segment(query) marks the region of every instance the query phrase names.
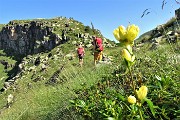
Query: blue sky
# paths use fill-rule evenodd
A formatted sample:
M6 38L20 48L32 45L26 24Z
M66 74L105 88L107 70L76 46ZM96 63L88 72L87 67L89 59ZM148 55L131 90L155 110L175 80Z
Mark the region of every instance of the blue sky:
M138 25L140 29L140 33L139 35L150 30L154 28L158 25L166 22L170 19L175 16L174 10L180 8L180 4L178 4L173 0L165 0L166 3L162 10L162 4L163 0L1 0L0 5L0 23L7 23L11 20L25 19L44 18L51 18L59 16L72 17L76 20L80 21L85 25L91 26L91 22L93 23L95 28L99 29L105 37L110 39L115 41L115 39L112 33L114 29L120 25L124 25L126 27L129 23ZM149 9L145 12L151 12L142 18L140 17L145 9Z

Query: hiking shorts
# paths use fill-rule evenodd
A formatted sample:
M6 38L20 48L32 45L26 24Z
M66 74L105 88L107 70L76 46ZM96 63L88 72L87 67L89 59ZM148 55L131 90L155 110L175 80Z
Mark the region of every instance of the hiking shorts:
M101 61L102 59L102 51L100 52L94 52L94 61Z
M78 57L79 59L83 59L83 55L79 54Z

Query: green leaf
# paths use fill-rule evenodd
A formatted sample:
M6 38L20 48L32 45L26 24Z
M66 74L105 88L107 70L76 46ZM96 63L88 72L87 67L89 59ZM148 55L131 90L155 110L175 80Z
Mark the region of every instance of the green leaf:
M145 98L144 100L147 102L152 114L153 114L154 118L155 116L155 112L153 102L149 99Z
M70 103L73 104L76 102L73 100L69 100Z
M117 94L118 99L122 101L126 101L126 98L121 94Z
M162 90L162 86L160 82L157 82L158 85L161 90Z
M79 100L77 107L78 106L82 108L83 108L87 105L86 104L83 100Z
M107 117L109 118L105 118L105 120L115 120L115 118L111 117Z

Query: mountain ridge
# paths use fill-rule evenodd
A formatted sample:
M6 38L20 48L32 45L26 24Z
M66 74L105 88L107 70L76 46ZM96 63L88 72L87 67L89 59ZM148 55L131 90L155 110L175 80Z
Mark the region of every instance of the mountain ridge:
M77 42L80 41L86 44L90 44L92 37L92 35L96 35L102 37L104 41L104 44L107 45L111 46L106 38L104 38L98 29L93 29L88 26L84 26L82 23L77 21L72 18L60 17L55 17L57 18L47 19L41 19L21 20L15 20L11 21L3 27L2 26L2 30L0 33L0 48L3 49L10 54L18 54L25 55L37 53L48 50L52 49L60 44L67 42L70 40L73 40Z

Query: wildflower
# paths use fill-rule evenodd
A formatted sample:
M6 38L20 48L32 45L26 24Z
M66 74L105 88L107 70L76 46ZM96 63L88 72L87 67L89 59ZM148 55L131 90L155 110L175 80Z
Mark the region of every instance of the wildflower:
M126 30L124 26L119 26L118 28L113 31L113 33L115 37L119 42L123 42L125 40Z
M136 103L136 98L135 97L130 95L128 98L128 102L132 104Z
M139 27L133 24L134 25L130 25L126 28L123 26L122 25L115 29L113 32L114 37L120 42L121 42L126 45L133 45L134 44L134 40L137 36L139 32Z
M122 57L126 59L128 61L129 61L133 62L135 59L135 55L131 55L129 51L127 49L123 49L122 52Z
M145 86L141 86L137 92L136 90L137 94L139 100L143 100L147 95L148 88Z
M129 25L126 30L127 30L126 37L129 43L132 43L137 36L139 32L139 27L133 24L134 25Z

